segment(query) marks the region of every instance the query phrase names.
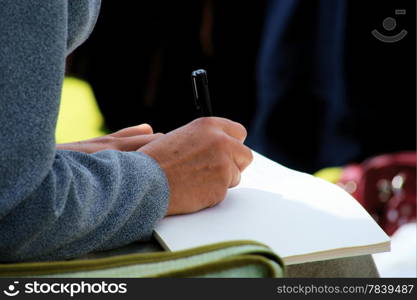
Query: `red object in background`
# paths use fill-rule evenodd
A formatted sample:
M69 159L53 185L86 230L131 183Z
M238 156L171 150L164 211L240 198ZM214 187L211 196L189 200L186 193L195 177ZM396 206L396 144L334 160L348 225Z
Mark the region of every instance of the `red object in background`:
M343 170L342 175L338 183L363 205L363 206L373 217L388 235L392 235L401 225L416 220L416 152L400 152L402 153L387 154L376 156L369 159L360 164L354 164L346 166Z

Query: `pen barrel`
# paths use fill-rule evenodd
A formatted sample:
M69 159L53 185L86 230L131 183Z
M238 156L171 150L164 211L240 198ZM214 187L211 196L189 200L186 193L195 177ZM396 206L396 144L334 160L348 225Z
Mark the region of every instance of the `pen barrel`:
M211 105L211 101L209 92L207 74L205 70L199 69L201 70L193 71L191 76L192 78L193 90L195 102L197 109L201 114L203 116L212 116L213 114Z

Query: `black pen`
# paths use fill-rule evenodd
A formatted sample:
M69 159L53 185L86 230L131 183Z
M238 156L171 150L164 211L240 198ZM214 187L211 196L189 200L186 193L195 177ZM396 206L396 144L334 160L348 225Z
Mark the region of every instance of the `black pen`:
M207 73L204 69L200 69L192 72L191 77L193 89L194 98L197 110L201 113L202 116L211 116L213 115L211 106L211 102L209 93L208 84Z

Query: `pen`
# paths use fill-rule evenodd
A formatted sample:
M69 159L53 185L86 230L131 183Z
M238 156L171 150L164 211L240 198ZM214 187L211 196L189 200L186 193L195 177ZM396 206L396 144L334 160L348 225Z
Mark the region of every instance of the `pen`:
M191 77L192 81L194 98L196 107L199 112L200 112L202 116L213 116L211 105L211 103L208 86L207 72L203 69L199 69L192 72Z

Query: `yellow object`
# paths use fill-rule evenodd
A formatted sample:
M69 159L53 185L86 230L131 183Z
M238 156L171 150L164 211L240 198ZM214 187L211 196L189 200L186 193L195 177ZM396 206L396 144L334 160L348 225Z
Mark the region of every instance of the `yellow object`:
M104 124L104 120L100 112L92 90L88 83L79 79L71 77L66 77L64 81L56 131L56 143L66 143L88 139L106 134L107 133L103 130Z
M342 174L343 169L340 167L328 167L330 168L325 168L318 171L313 175L328 181L332 183L337 183L339 180Z

